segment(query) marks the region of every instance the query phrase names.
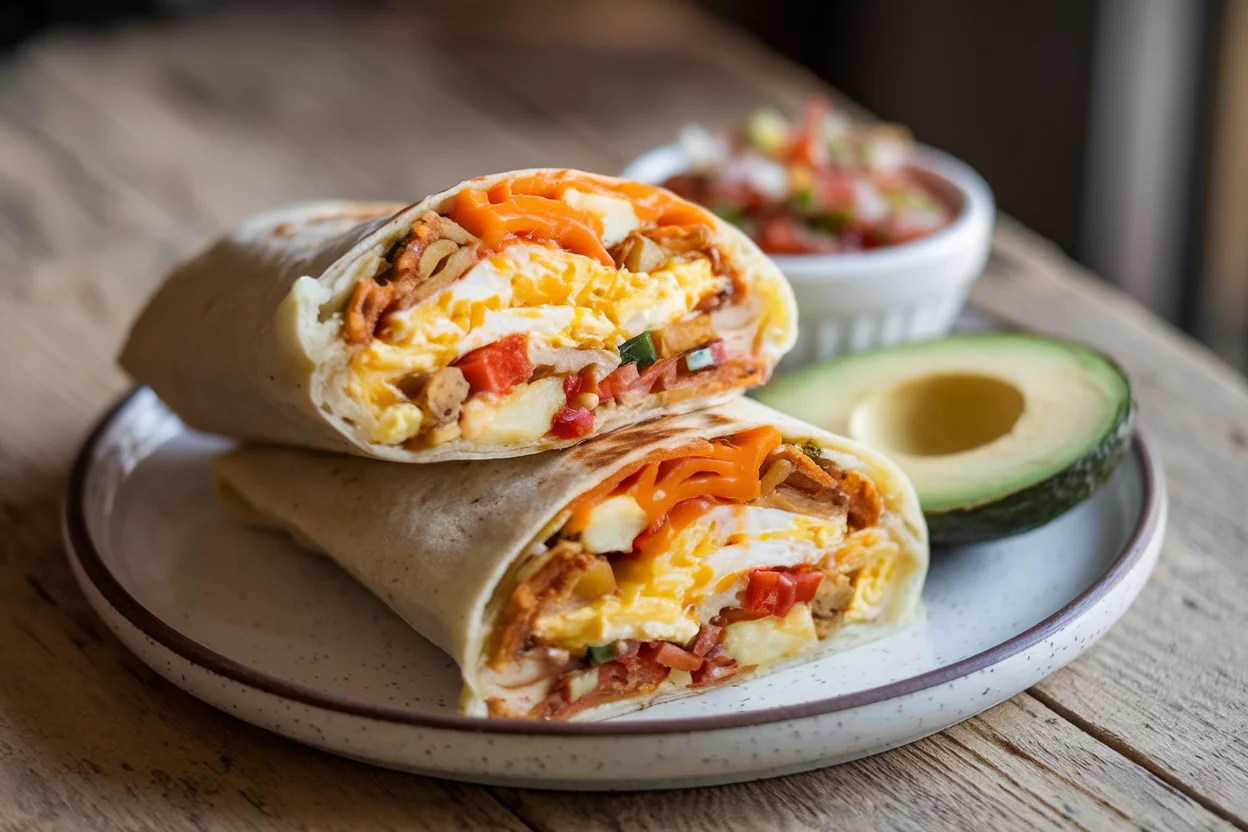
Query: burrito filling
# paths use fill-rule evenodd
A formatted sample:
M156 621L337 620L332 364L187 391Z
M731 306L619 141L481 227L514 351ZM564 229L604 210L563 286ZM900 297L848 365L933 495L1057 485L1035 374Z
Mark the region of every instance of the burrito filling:
M358 284L343 314L341 332L350 352L346 391L371 442L418 450L456 439L485 444L523 443L549 435L562 440L584 437L614 408L675 401L763 383L769 367L761 352L770 309L779 303L767 287L749 290L715 242L709 213L655 186L564 173L510 179L486 189L460 191L445 214L426 212L389 252L376 275Z
M849 623L870 621L885 607L900 549L879 525L883 503L875 486L858 472L837 469L816 447L786 443L774 427L763 427L653 455L573 502L552 524L553 530L495 600L490 642L478 676L490 716L563 720L595 706L656 693L661 688L705 688L800 654Z

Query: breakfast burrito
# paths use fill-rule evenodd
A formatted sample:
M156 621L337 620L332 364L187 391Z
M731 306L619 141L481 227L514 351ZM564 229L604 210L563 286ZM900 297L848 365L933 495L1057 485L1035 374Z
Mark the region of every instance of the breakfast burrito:
M244 521L282 531L330 557L458 663L463 676L462 712L473 715L537 720L600 719L812 659L890 632L917 617L928 558L926 527L912 488L902 472L880 454L744 399L708 410L666 418L618 431L562 452L501 460L412 466L285 448L246 447L214 460L215 481L222 498Z
M195 428L238 437L413 462L514 456L563 447L624 426L721 402L765 381L796 335L792 292L781 274L745 235L713 214L655 186L569 170L526 170L473 179L416 204L321 203L284 209L256 218L173 273L139 317L121 357L122 366Z

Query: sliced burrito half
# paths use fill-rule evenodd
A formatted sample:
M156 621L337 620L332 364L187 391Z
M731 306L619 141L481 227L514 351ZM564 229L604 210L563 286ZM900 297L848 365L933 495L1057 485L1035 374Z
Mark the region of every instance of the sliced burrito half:
M215 461L217 484L225 500L250 522L283 530L331 557L455 660L463 674L462 711L473 715L526 719L599 719L812 659L890 632L916 618L928 560L926 529L912 487L898 468L874 452L743 399L710 410L667 418L620 431L562 452L506 460L409 466L290 449L245 447Z
M744 234L707 211L655 186L568 170L526 170L473 179L412 206L344 203L297 206L257 217L172 274L138 319L120 361L193 427L232 436L411 462L504 457L563 447L626 425L709 406L764 382L795 338L795 301L781 273Z

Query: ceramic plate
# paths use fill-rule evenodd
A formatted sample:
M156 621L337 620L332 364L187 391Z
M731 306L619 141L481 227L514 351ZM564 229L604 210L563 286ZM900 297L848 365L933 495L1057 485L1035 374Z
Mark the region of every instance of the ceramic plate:
M65 512L65 530L74 573L92 605L126 646L171 682L225 712L312 746L384 766L475 782L571 789L638 789L717 784L797 772L867 756L929 735L1011 697L1081 654L1120 617L1141 589L1158 556L1166 512L1163 480L1156 456L1142 437L1110 483L1084 504L1041 530L994 544L934 551L925 596L927 619L901 634L823 660L600 723L538 724L457 716L458 674L453 663L336 567L279 536L249 531L232 522L213 497L205 460L228 444L186 429L149 390L139 388L106 417L84 447L73 471Z

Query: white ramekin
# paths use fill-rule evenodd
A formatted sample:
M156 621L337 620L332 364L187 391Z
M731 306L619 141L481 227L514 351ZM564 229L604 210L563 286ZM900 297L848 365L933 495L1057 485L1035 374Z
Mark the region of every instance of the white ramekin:
M799 335L796 345L781 366L793 366L840 353L942 336L950 330L975 279L981 274L989 254L995 214L994 196L985 181L969 166L946 154L923 145L915 148L913 166L928 186L959 211L951 225L916 241L863 252L803 255L772 255L792 284L799 308ZM667 145L648 151L627 164L620 176L657 184L688 169L689 160L679 145Z

